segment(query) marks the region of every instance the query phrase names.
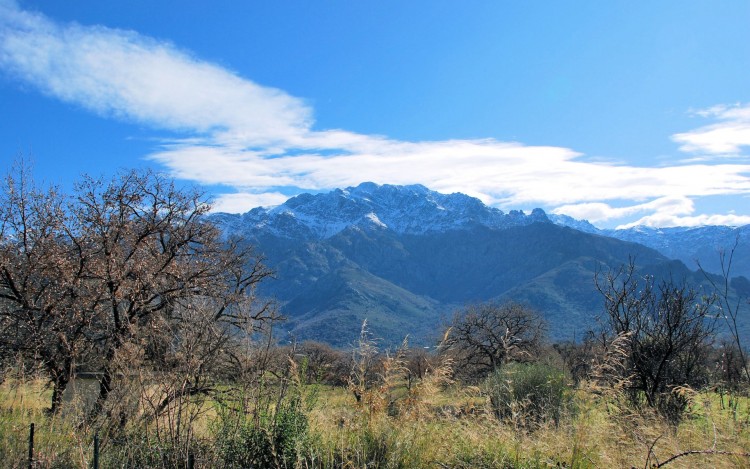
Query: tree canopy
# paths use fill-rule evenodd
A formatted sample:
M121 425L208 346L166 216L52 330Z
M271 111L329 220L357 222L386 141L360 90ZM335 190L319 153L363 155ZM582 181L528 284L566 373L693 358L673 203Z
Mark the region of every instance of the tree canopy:
M113 385L112 362L126 344L139 341L149 359L158 361L160 347L167 346L173 338L140 332L188 319L187 312L197 304L215 322L229 328L268 318L273 314L270 304L256 302L255 286L272 273L250 247L221 237L219 230L204 218L211 206L199 190L177 188L169 178L151 171L124 171L108 181L85 177L76 185L72 195L65 195L55 188L37 188L22 165L6 179L0 195L0 348L4 356L22 356L43 369L54 385L52 409L58 409L62 394L76 367L87 365L101 372L99 403L105 401Z

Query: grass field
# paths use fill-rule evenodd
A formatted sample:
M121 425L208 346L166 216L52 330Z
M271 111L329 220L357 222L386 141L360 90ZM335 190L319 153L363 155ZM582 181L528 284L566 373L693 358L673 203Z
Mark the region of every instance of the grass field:
M304 403L300 408L306 418L306 425L295 438L295 459L285 463L288 467L479 468L523 468L574 467L579 468L652 467L688 451L703 452L683 455L667 463L666 467L715 467L719 468L750 467L750 411L745 397L735 408L730 408L726 398L711 392L693 393L687 417L675 428L649 412L632 412L614 396L595 393L584 385L570 390L573 404L557 423L549 421L531 430L512 420L499 421L494 415L485 396L477 387L454 386L409 391L402 387L372 389L357 402L351 389L318 385L300 385L297 390ZM93 428L80 424L73 411L50 417L45 413L50 391L39 381L20 382L8 380L0 388L0 457L3 467L27 467L29 426L35 422L35 467L93 467ZM215 426L210 420L218 418L210 403L204 403L208 408L195 423L196 467L221 467ZM115 458L106 456L115 447L111 444L102 448L102 467L125 467ZM181 467L159 461L153 467Z

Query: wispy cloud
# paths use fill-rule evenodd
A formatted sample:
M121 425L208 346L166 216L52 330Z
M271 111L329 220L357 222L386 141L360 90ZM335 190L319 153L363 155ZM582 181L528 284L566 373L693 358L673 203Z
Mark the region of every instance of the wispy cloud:
M736 156L742 153L742 148L750 146L750 104L737 104L733 105L719 105L706 109L693 112L698 116L719 121L685 133L679 133L672 136L673 140L681 144L680 149L685 152L696 153L706 153L712 155Z
M599 202L564 205L556 208L553 213L565 214L578 218L596 222L627 217L644 213L658 211L662 213L668 213L673 216L678 216L690 214L694 211L694 205L691 199L684 197L663 197L645 203L614 207L606 203Z
M648 202L617 207L601 202L574 204L557 207L553 212L571 216L575 218L586 219L594 223L599 222L637 216L639 217L634 222L618 225L618 229L642 225L654 227L690 226L713 225L724 225L737 226L750 224L750 215L726 214L695 214L696 209L693 200L687 197L661 197Z
M665 227L675 227L679 226L688 227L711 225L741 226L750 224L750 216L733 214L699 214L691 216L675 216L668 213L657 212L650 215L645 216L633 222L617 226L617 229L623 229L636 226Z
M271 206L279 205L286 201L289 197L277 192L265 192L260 194L244 193L224 194L219 200L214 203L214 209L219 212L234 213L239 213L247 211L248 207Z
M176 177L205 184L225 186L230 193L217 195L216 209L240 213L254 206L281 203L289 187L299 190L321 190L356 184L365 180L395 184L421 183L440 192L464 192L500 207L515 208L537 204L595 221L644 214L642 221L649 223L689 216L693 197L726 194L750 194L750 164L685 164L655 168L591 160L572 149L484 139L410 142L334 129L316 130L309 104L278 89L261 86L225 68L201 60L171 44L145 37L135 32L54 22L42 15L20 9L14 1L0 0L0 67L52 97L80 106L104 116L141 123L173 133L148 157L166 167ZM717 153L748 145L749 107L725 107L706 112L706 116L719 119L719 123L672 137L687 150L711 148Z
M310 124L311 111L302 101L276 89L260 86L215 65L198 60L168 43L156 41L133 32L99 27L86 27L75 24L59 25L40 15L18 9L14 2L6 1L0 5L0 64L23 80L34 85L47 94L106 116L110 115L172 130L202 133L227 140L240 137L247 143L263 145L291 139Z

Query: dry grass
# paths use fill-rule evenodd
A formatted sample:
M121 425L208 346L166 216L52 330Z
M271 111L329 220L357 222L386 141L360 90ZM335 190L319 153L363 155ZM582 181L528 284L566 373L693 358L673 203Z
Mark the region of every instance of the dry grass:
M352 395L343 389L326 389L310 415L312 430L318 435L319 461L331 465L345 461L344 467L363 467L376 461L378 467L560 467L599 468L622 467L651 467L687 450L715 450L737 453L750 453L750 419L745 402L745 418L736 420L730 410L720 408L717 395L710 393L696 393L691 414L675 429L656 415L648 412L634 413L586 390L577 390L577 410L574 415L568 415L556 426L551 423L531 433L518 431L514 426L497 421L475 394L459 387L452 387L432 397L434 401L428 412L390 416L384 413L362 415ZM672 468L712 467L721 468L749 467L749 457L717 454L691 454L679 458L666 465ZM379 450L387 451L390 457L379 459Z
M650 467L688 450L714 450L737 453L750 453L750 413L746 397L736 412L722 405L718 395L709 392L693 393L690 413L676 429L654 414L632 412L613 396L583 386L575 391L576 411L563 417L558 425L550 423L530 433L496 420L478 389L447 383L436 370L433 383L426 377L424 384L408 390L392 378L389 389L375 388L367 392L387 392L392 405L382 405L383 399L356 400L351 389L317 386L318 398L308 414L310 435L298 467L410 467L419 468L452 467L505 467L509 468L562 467L593 468L628 467ZM72 424L61 417L48 417L44 412L50 396L41 381L19 382L6 381L0 388L0 456L5 467L23 467L26 457L29 423L36 422L36 449L42 467L88 467L92 449L89 435L81 435ZM736 455L712 454L689 454L670 462L668 468L714 467L719 468L750 467L750 458Z
M72 419L65 415L49 416L46 411L50 404L51 391L42 380L24 380L8 379L0 387L0 457L3 467L12 468L28 467L28 449L30 425L35 423L34 452L37 463L35 467L86 467L86 457L91 451L91 438L78 431Z

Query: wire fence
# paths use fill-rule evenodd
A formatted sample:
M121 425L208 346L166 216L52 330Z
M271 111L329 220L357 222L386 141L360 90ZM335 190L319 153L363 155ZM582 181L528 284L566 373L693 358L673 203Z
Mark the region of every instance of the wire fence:
M39 458L35 451L34 443L35 435L35 424L31 423L29 427L28 440L28 469L34 469L38 467ZM100 465L100 442L98 433L95 433L93 439L93 449L92 462L90 467L94 469L99 469ZM188 453L185 467L188 469L195 469L195 464L196 460L193 453Z

